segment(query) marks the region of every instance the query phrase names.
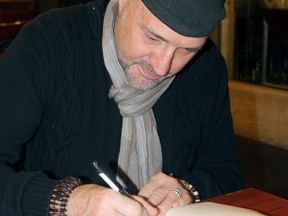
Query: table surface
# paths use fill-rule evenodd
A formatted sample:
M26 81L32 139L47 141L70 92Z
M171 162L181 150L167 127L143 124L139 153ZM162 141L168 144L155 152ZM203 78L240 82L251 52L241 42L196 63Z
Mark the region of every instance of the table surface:
M254 188L249 188L242 190L224 195L204 200L205 201L209 201L224 204L247 208L255 210L269 216L288 216L288 200L284 199L268 193L258 190Z

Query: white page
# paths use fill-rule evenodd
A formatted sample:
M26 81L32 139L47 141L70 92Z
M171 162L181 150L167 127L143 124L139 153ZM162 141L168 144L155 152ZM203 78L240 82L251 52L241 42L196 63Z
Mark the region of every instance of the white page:
M167 216L203 216L207 215L212 216L258 216L265 215L256 211L244 208L216 203L212 202L202 202L200 203L196 203L180 208L171 209L166 215Z

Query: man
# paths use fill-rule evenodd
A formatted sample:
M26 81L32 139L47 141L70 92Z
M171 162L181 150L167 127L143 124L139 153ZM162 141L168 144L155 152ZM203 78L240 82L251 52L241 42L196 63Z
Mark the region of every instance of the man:
M233 133L227 84L227 73L224 60L208 36L225 14L222 0L209 1L139 0L111 0L107 8L108 1L96 0L87 4L51 11L40 16L26 26L10 46L0 64L0 193L0 215L165 215L169 209L181 207L196 201L240 189L242 184L239 160L233 142ZM95 159L115 174L116 178L134 195L132 199L110 189L97 175L91 164Z

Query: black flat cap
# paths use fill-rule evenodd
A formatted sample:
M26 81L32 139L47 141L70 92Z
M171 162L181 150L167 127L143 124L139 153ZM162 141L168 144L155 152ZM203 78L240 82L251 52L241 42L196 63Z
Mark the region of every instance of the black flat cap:
M218 24L225 16L225 10L224 6L225 0L142 0L146 7L159 19L169 27L180 34L186 36L191 36L198 37L209 36Z

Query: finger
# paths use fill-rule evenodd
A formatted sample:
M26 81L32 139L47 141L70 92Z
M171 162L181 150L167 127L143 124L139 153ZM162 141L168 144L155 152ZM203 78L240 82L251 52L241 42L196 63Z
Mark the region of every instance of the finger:
M121 197L121 201L116 204L117 205L116 208L118 213L124 216L136 216L134 215L141 216L146 216L151 215L147 212L146 208L150 210L151 212L153 211L149 207L149 206L144 203L146 202L140 202L139 199L134 199L134 197L133 195L133 199L129 198L118 193ZM156 211L157 211L157 209L153 210Z
M141 197L145 197L147 198L159 187L165 183L163 174L159 173L158 173L152 177L144 187L140 190L139 195L143 196Z
M166 215L169 209L173 208L177 208L182 207L186 205L191 204L193 200L192 197L189 192L185 189L181 187L177 188L175 188L170 190L167 194L163 200L158 206L159 212L160 212L159 215Z
M167 196L169 189L165 187L160 187L158 188L149 196L148 201L149 202L153 203L153 205L157 206L161 203L162 203L166 196Z
M173 202L172 207L175 208L183 207L184 206L192 203L193 201L193 199L190 193L186 190L182 191L182 193L181 198L176 200L176 201Z
M174 178L161 172L160 172L156 174L148 181L148 183L140 190L140 194L143 196L148 196L152 193L158 188L165 185L169 185L177 183L177 180Z
M163 173L157 173L157 174L153 176L145 186L140 190L139 195L146 198L152 203L155 205L158 205L164 198L170 189L174 187L172 186L176 186L179 185L179 182L174 178Z
M169 191L169 192L173 194L178 198L181 198L182 193L179 189L175 188L174 188Z
M158 210L157 208L153 206L149 203L143 198L139 196L133 196L133 200L134 199L142 205L146 210L149 216L153 216L158 214Z
M176 206L181 204L177 204L179 200L180 201L182 199L181 196L182 196L181 192L179 193L174 192L176 191L170 190L166 195L164 199L162 201L158 206L157 209L158 207L160 214L158 215L165 215L168 211L169 209L173 208L174 203L176 203L177 205Z

